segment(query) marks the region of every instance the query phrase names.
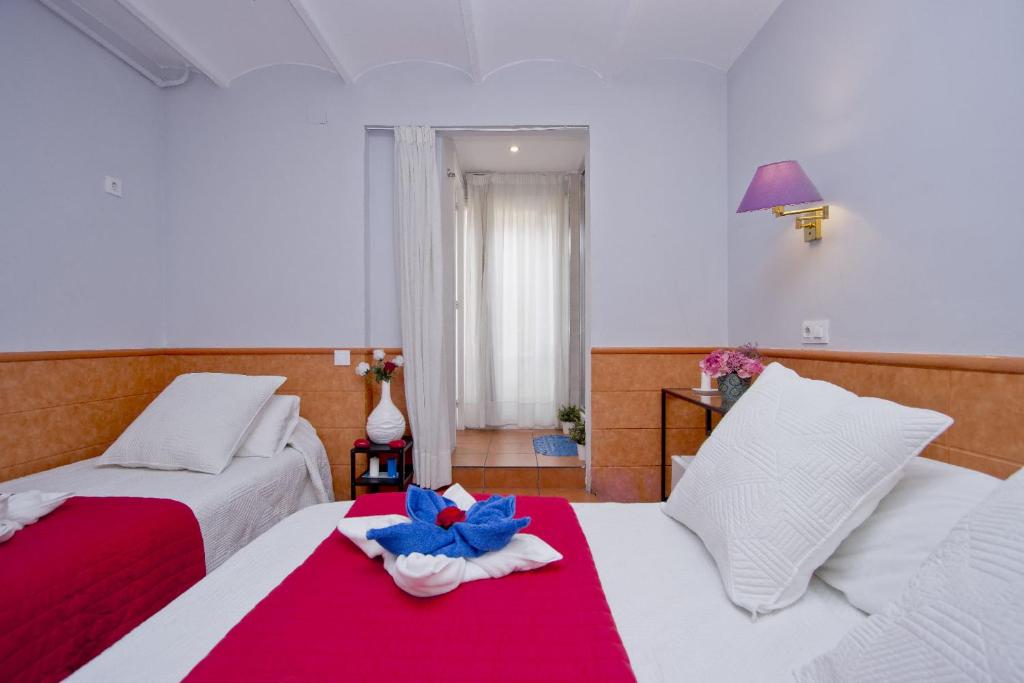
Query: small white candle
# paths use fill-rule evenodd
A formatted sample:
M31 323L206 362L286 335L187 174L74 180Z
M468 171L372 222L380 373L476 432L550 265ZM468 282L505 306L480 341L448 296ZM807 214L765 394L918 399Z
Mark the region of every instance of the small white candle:
M372 478L376 478L380 476L379 462L379 458L375 456L371 456L369 460L368 476Z
M701 377L700 389L703 391L711 391L711 379L709 374L702 372Z

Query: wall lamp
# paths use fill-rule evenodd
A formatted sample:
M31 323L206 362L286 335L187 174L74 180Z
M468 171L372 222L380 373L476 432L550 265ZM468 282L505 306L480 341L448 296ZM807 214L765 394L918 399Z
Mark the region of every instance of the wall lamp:
M771 209L775 217L795 216L795 228L803 231L805 242L819 241L822 237L822 220L829 218L829 206L825 204L807 208L786 210L786 206L803 204L822 201L819 192L798 163L794 161L782 161L759 166L736 212L740 213L766 209Z

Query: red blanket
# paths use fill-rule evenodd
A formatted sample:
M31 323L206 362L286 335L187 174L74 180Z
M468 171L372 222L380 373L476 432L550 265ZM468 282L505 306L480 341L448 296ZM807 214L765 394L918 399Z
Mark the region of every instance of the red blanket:
M189 681L281 681L285 680L412 681L547 681L635 681L606 601L587 542L571 507L562 498L518 497L516 515L534 518L524 532L539 536L563 554L565 559L538 570L464 584L452 592L432 599L415 598L401 591L382 567L381 559L368 559L355 545L334 531L313 554L234 627L188 677ZM386 493L359 497L348 516L404 513L403 494Z
M65 678L206 575L202 535L194 515L186 505L173 500L115 497L103 498L73 497L37 523L24 528L0 546L0 681L53 681Z

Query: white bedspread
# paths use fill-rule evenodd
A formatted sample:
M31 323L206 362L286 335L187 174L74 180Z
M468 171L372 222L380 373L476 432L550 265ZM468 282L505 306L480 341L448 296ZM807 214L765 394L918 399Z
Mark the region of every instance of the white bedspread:
M325 453L314 433L314 445L306 435L302 452L291 445L275 458L235 457L224 471L217 475L185 471L165 471L97 465L96 457L0 484L5 492L18 492L36 489L44 491L68 491L85 496L121 496L174 499L188 505L196 516L203 536L207 569L211 572L242 547L289 515L305 507L333 500L330 472Z
M836 592L814 579L807 594L796 604L779 613L761 617L756 623L727 599L711 558L695 535L661 513L658 504L576 504L575 509L592 550L604 589L636 675L640 681L791 681L790 670L834 645L846 631L865 617ZM72 676L71 681L177 681L184 677L248 611L295 569L333 529L352 503L347 502L310 507L286 519L226 562L219 569ZM344 615L339 615L342 624L352 625Z

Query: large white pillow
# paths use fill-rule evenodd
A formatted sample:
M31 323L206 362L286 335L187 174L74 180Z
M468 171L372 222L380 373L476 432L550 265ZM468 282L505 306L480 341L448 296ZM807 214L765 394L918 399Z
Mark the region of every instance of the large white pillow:
M288 440L298 423L300 400L298 396L284 395L274 395L268 401L257 417L247 438L237 452L238 456L261 457L273 457L280 454L286 446Z
M212 373L193 373L179 376L145 409L100 458L100 464L168 470L188 470L216 474L224 469L246 436L254 419L285 378L278 376L252 376Z
M698 534L715 560L730 600L756 615L782 608L801 598L813 573L867 516L898 481L904 464L953 422L949 417L934 411L910 408L877 398L863 398L827 382L806 379L774 362L726 415L704 444L664 506L665 512Z
M807 683L820 681L870 683L875 682L946 681L1007 682L1024 680L1024 520L1024 473L1018 473L1002 484L989 497L963 518L921 566L902 595L880 614L873 615L850 631L833 650L818 658L796 673L797 680Z
M851 604L865 612L877 613L902 594L910 579L928 556L945 538L961 518L991 494L1001 482L997 477L918 456L909 462L899 483L878 505L874 512L842 542L833 554L816 572L817 577L844 593Z

